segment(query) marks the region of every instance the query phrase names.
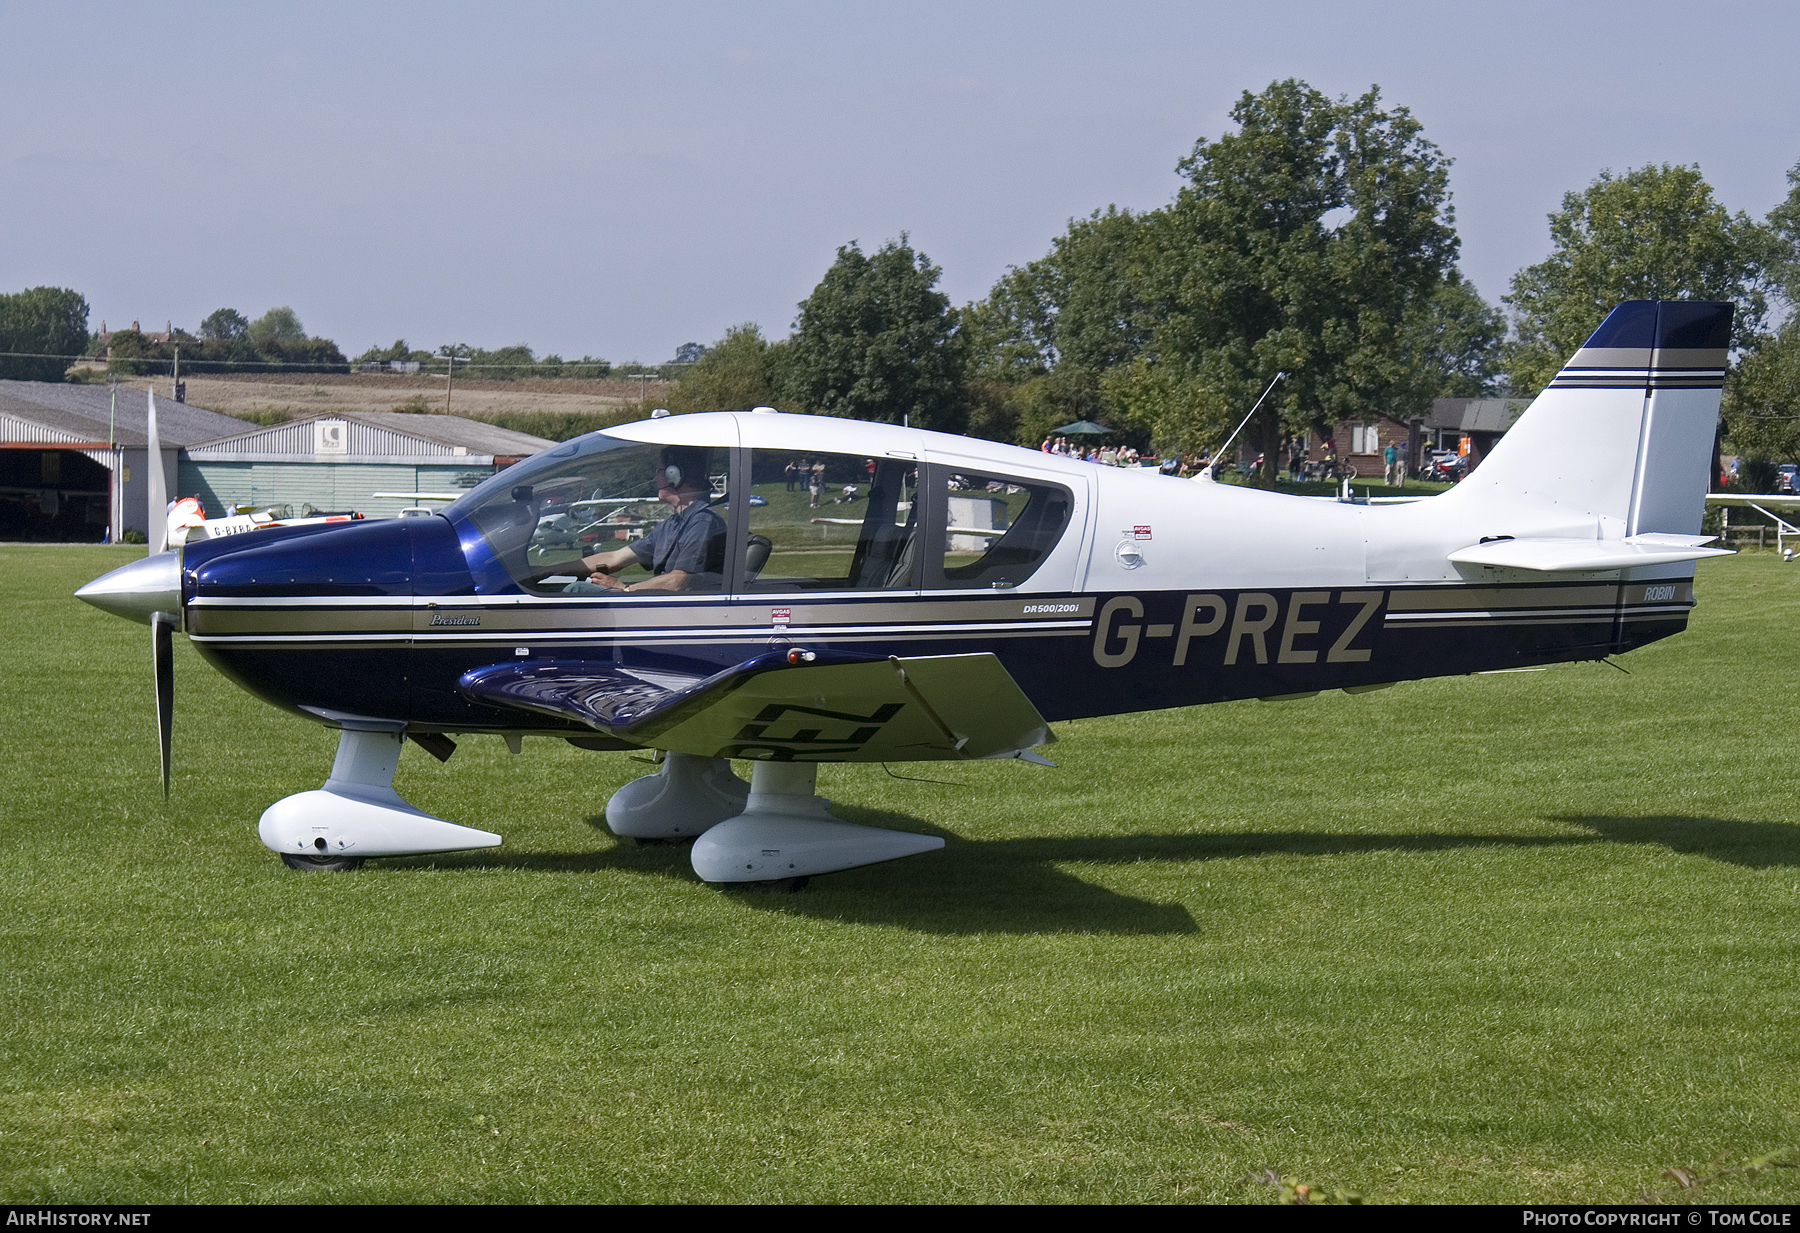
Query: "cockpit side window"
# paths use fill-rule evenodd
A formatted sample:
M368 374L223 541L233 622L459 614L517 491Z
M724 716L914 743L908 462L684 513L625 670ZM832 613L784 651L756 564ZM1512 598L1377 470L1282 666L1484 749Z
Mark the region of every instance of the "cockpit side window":
M925 587L947 589L1010 587L1026 582L1055 548L1069 524L1074 501L1068 488L1046 481L965 470L940 464L932 466L931 505L936 542L926 569Z
M917 588L917 465L913 460L807 451L759 449L750 451L751 474L747 510L748 537L743 570L745 593L830 590L900 590Z

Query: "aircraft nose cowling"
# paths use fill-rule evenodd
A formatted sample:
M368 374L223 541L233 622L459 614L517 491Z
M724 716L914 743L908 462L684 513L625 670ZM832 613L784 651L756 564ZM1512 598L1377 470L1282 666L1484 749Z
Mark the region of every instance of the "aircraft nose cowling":
M180 591L181 554L178 550L150 555L117 568L87 583L75 592L75 597L110 614L149 625L155 612L169 614L179 625L182 609Z
M414 572L414 529L406 524L426 519L397 519L339 524L302 534L249 533L220 540L214 551L189 551L190 598L378 596L411 596Z

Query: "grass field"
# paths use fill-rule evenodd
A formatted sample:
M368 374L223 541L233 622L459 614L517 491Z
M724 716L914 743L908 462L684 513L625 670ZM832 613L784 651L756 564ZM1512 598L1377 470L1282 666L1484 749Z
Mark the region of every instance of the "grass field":
M1245 1178L1263 1168L1378 1201L1618 1201L1673 1188L1662 1172L1800 1146L1799 875L1792 711L1800 687L1799 570L1766 553L1703 563L1691 631L1606 666L1454 679L1284 704L1247 703L1062 725L1054 772L1019 764L894 769L948 784L891 779L878 767L828 769L820 778L845 818L944 834L944 851L817 880L801 895L716 891L694 880L682 848L620 846L597 821L607 792L647 767L537 739L513 758L498 739L469 739L447 766L409 752L396 786L422 809L507 835L498 853L375 863L351 875L291 874L256 841L255 818L276 797L321 783L333 737L240 694L178 640L174 796L157 794L147 634L68 598L131 549L0 547L7 762L0 806L0 1198L14 1202L525 1200L1272 1201L1276 1192ZM1800 1201L1800 1170L1711 1183L1712 1201Z

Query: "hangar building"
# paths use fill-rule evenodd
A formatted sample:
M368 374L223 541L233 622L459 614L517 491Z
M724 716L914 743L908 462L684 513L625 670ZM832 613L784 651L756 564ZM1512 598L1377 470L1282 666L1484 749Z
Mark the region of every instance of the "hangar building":
M115 409L112 386L0 380L0 540L96 542L109 537L115 541L127 530L145 531L147 499L147 399L142 391L119 386ZM164 472L172 493L182 447L254 430L256 424L159 397L158 422Z
M369 517L390 517L414 502L404 497L375 497L375 493L454 493L474 487L493 473L556 443L544 439L457 416L402 412L346 412L269 426L246 425L246 430L186 448L172 495L198 496L210 516L235 505L291 505L297 514L307 505L322 511L358 511Z
M295 510L355 510L369 517L392 516L413 502L405 497L375 497L373 493L452 493L471 488L498 470L555 443L458 416L394 412L350 412L265 426L159 397L156 411L168 496L198 496L208 516L219 516L235 505L290 505ZM142 390L118 386L116 410L110 386L0 381L0 540L92 542L147 530L147 399Z

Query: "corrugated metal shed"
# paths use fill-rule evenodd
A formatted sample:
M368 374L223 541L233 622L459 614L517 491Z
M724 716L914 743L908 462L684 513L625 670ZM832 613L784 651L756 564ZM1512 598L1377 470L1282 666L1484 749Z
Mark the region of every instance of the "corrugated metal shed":
M285 505L335 510L354 509L370 517L391 516L415 501L402 497L374 498L375 492L454 493L470 489L502 466L555 444L551 441L457 416L386 412L353 412L264 426L158 397L156 410L169 497L198 496L209 515L219 515L238 505ZM147 529L147 398L143 391L120 387L110 438L118 448L105 449L114 410L111 386L0 381L0 445L76 450L113 471L109 500L112 534Z
M47 450L68 449L99 464L112 474L106 484L106 525L94 527L95 536L108 529L115 538L127 530L147 531L150 458L147 449L148 398L144 391L126 387L114 387L0 380L0 447ZM175 481L181 447L256 428L252 423L159 397L157 403L161 455L157 462L169 482ZM67 489L71 485L46 485L46 494ZM54 497L39 497L40 506L58 504Z
M355 510L371 517L392 516L415 501L404 497L374 497L376 492L455 493L470 489L493 473L497 465L539 452L555 442L460 417L425 413L355 412L321 416L250 430L184 450L177 483L179 494L198 496L210 514L239 505L288 505L296 509Z
M555 442L457 416L401 412L347 412L254 429L190 448L189 455L197 460L268 459L303 456L332 462L363 461L401 457L417 458L464 457L490 463L496 458L518 458L537 453ZM320 433L334 425L343 425L340 435ZM322 451L320 447L328 436L337 448Z
M47 441L107 443L113 391L110 386L10 381L0 381L0 444ZM256 424L161 397L157 399L159 436L164 447L183 447L256 429ZM148 398L143 391L121 386L118 390L112 440L122 446L142 448L147 442ZM32 433L64 435L59 438L49 435L25 435Z
M60 416L41 416L31 419L0 413L0 440L8 444L90 445L95 441L90 427L83 422ZM56 420L54 424L43 422L52 418ZM103 431L99 440L106 440Z
M355 510L369 517L391 516L416 502L408 498L374 497L377 492L457 493L473 487L493 473L493 466L470 459L436 465L419 465L409 460L391 458L385 461L338 465L301 461L181 461L176 487L181 496L198 496L209 515L220 515L235 506L289 505L298 513L307 505L323 510Z

